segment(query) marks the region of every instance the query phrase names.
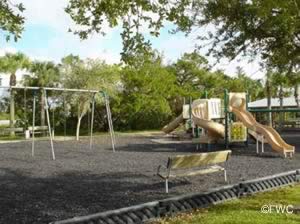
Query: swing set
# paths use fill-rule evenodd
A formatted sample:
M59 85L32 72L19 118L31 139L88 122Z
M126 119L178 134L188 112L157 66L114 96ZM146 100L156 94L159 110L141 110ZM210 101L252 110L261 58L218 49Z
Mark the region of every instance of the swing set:
M27 123L27 114L26 110L27 104L27 91L31 90L33 95L32 116L32 127L30 127L32 135L32 142L31 146L32 156L34 156L35 152L35 131L40 129L38 128L45 129L40 126L36 126L35 122L36 118L36 110L37 92L42 91L44 95L47 126L49 134L49 142L50 140L52 159L54 160L56 159L53 141L54 141L54 110L53 113L53 123L51 128L49 108L49 103L47 93L47 91L58 91L64 93L68 92L83 93L88 93L92 94L91 105L91 115L89 129L90 135L89 144L89 148L92 149L93 145L93 130L94 122L95 102L95 98L98 93L104 99L109 130L111 142L112 151L115 152L115 137L112 120L111 112L109 102L109 98L107 94L103 91L82 89L71 89L63 88L43 87L20 86L0 86L0 88L4 89L8 89L11 91L15 89L24 89L24 107L25 111L24 116ZM64 137L66 137L66 111L65 94L64 94L63 98L64 102L63 101L65 119L64 120Z

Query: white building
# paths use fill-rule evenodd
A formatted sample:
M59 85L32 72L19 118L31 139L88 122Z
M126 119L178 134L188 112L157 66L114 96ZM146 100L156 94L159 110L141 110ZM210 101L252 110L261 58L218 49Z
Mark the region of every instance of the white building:
M10 78L10 74L8 73L0 73L0 86L9 86ZM24 75L28 75L28 72L25 70L19 70L16 72L16 76L17 86L21 86L22 84ZM7 94L7 90L5 89L0 89L0 97L5 96Z

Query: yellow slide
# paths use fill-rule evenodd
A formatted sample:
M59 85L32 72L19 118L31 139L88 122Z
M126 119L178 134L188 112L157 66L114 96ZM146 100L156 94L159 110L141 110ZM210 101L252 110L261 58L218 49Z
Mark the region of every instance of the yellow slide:
M233 97L231 100L229 109L240 119L247 128L254 131L255 132L264 136L269 144L271 145L272 149L283 154L286 158L288 153L291 158L295 151L295 147L288 144L283 140L276 130L271 127L264 125L261 124L256 121L252 114L244 109L245 107L245 99L237 98Z
M224 138L225 134L225 129L224 125L221 124L208 119L207 116L208 116L206 104L196 100L197 101L194 101L192 108L192 118L194 123L200 127L208 131L208 136L212 138L218 139L219 138Z
M167 125L163 127L162 131L166 133L167 134L173 131L174 130L184 121L183 114L182 114L179 116L174 120Z

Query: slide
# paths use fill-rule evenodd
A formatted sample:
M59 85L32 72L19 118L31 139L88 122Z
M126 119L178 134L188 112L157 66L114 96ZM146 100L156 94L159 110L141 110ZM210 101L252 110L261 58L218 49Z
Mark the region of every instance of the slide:
M162 131L166 133L167 134L171 132L177 128L184 120L183 118L183 114L182 114L179 116L174 120L167 125L163 127Z
M221 124L213 121L206 118L207 112L205 106L205 104L197 103L195 104L193 104L192 111L192 118L194 123L200 127L207 130L208 132L208 136L216 139L220 138L224 138L225 134L225 127Z
M230 103L230 109L243 123L247 128L259 134L264 136L269 144L271 145L272 149L282 154L286 157L288 153L291 157L295 152L295 147L288 144L283 140L276 130L271 127L264 125L261 124L256 121L252 114L244 109L245 107L245 99L242 99L233 97Z

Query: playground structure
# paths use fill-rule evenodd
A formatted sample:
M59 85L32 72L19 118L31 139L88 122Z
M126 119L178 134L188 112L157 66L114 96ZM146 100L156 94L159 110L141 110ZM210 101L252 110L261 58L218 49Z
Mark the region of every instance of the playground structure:
M0 144L1 151L2 167L9 167L2 170L3 188L3 194L14 195L21 195L17 201L10 197L4 197L1 210L2 220L13 224L16 218L32 223L37 219L41 222L46 222L93 213L95 211L103 212L108 210L137 204L147 201L164 200L168 195L163 193L163 185L160 179L154 175L153 171L159 164L167 164L167 157L179 159L184 158L179 170L184 172L184 181L171 181L181 177L172 173L166 177L171 179L167 186L170 196L198 192L204 192L214 187L224 187L222 171L225 179L227 170L229 184L233 186L239 186L240 179L249 180L253 178L271 175L284 171L299 168L299 154L288 162L279 158L259 157L252 154L235 152L231 155L234 159L226 161L226 165L214 166L208 171L219 171L212 175L200 176L207 171L209 159L205 155L211 155L214 164L218 158L211 152L199 155L202 159L200 165L200 159L194 159L194 146L189 144L190 151L182 147L174 150L174 145L165 145L153 144L148 136L133 134L128 135L116 133L118 137L118 153L113 153L109 142L105 140L105 146L101 140L102 135L94 139L94 150L86 150L89 143L88 139L79 142L67 141L57 151L58 162L49 161L48 156L49 144L45 141L38 141L36 155L39 159L30 158L28 154L31 142L18 142L7 144ZM201 119L197 126L207 124L209 130L204 129L199 135L211 135L215 141L225 140L225 117L223 100L204 99L187 106L183 115L183 121L190 116L196 122L196 115ZM239 131L241 122L235 123L232 118L228 124L229 132L232 125ZM194 167L187 169L185 165L197 165L197 175L189 176L194 173ZM231 131L228 135L229 143L238 137L238 131L230 138ZM215 123L219 124L224 130L218 136ZM6 208L8 203L13 203L16 208L7 212ZM179 167L173 163L169 168L176 172ZM228 108L227 115L235 116ZM47 211L52 211L48 217L44 215ZM265 161L271 162L267 169ZM45 185L48 189L46 194L43 190ZM44 206L32 207L36 203ZM91 203L96 198L98 203ZM195 135L198 129L194 127ZM209 110L210 116L205 115ZM13 183L15 187L11 187Z
M109 129L110 136L111 140L111 146L114 153L115 149L115 138L112 120L110 108L108 95L103 91L94 90L80 89L55 88L51 87L43 87L21 86L11 86L7 87L2 85L0 88L5 89L12 91L15 89L24 89L24 96L27 91L31 90L33 95L32 116L32 126L25 131L25 136L27 131L28 132L32 134L32 142L31 146L32 156L34 156L35 152L35 132L46 127L41 126L36 126L35 122L36 118L36 109L37 91L43 91L46 105L45 106L46 118L48 131L49 141L50 141L52 158L54 160L56 159L53 141L54 141L54 132L51 126L49 108L49 103L47 93L47 91L58 91L64 93L64 92L83 93L88 93L92 94L92 106L91 111L92 113L90 123L91 121L90 132L90 137L89 146L91 150L93 143L93 126L94 120L95 102L95 98L96 94L100 94L103 98L105 103L106 112ZM9 127L10 131L17 130L19 128ZM66 131L66 124L65 127L65 133Z
M190 110L193 132L193 142L209 144L214 143L221 139L224 139L225 147L228 148L230 143L237 142L244 142L247 146L248 142L248 134L255 138L257 143L257 153L259 152L258 143L261 142L262 148L262 153L264 150L264 143L269 143L273 150L282 154L286 158L287 156L292 157L295 152L295 147L288 144L284 141L276 130L271 127L258 123L253 116L247 109L248 98L246 93L228 93L226 89L224 93L223 106L221 99L211 98L213 99L196 99L190 106ZM184 118L183 114L162 129L165 133L169 133L176 128L183 122ZM200 137L198 133L198 126L202 129Z

